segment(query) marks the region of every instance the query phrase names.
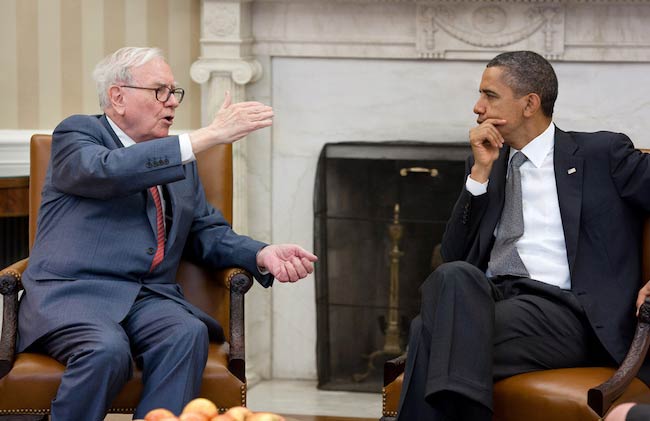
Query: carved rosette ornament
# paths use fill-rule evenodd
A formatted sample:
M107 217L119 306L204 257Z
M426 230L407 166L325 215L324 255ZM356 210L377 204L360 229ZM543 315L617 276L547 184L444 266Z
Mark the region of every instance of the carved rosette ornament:
M448 51L461 52L472 52L514 49L533 49L551 59L561 58L564 44L564 7L559 5L547 6L515 1L498 1L487 4L475 2L441 2L435 3L418 4L416 25L417 29L416 47L421 58L444 58Z
M216 38L224 38L233 35L238 27L238 17L235 10L234 10L228 5L214 5L205 11L205 27L206 35Z

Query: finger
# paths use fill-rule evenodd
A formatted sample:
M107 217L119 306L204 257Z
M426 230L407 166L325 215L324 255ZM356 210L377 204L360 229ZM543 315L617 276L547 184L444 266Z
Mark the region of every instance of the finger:
M285 262L284 266L286 270L290 282L295 282L299 279L298 274L296 270L290 262Z
M308 275L308 271L307 270L304 266L301 259L295 256L291 258L291 263L295 269L300 280Z
M308 273L313 273L314 267L313 262L308 259L305 257L301 257L302 264Z
M318 261L318 257L314 254L303 249L299 247L298 248L296 252L296 253L299 257L304 258L312 262Z
M284 265L280 265L277 271L273 276L281 282L286 282L290 281L287 271Z
M231 96L230 91L226 91L225 94L224 102L222 104L220 108L220 111L227 109L232 104L232 100Z
M249 118L251 121L270 120L274 115L273 111L267 111L263 112L253 113L249 114Z
M498 126L503 125L507 123L507 120L502 119L488 118L481 123L481 125L486 124L490 124L494 126Z

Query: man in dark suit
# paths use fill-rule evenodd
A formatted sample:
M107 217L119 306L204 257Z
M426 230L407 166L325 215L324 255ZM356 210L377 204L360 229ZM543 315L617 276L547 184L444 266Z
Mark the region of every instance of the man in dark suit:
M620 362L628 349L634 329L635 308L649 293L641 289L640 252L642 220L650 209L650 157L635 149L627 135L608 132L586 133L561 131L552 122L554 103L557 97L557 80L553 68L543 57L531 51L503 53L488 63L480 83L479 98L474 108L478 125L468 132L473 155L467 160L466 183L453 210L442 242L441 253L445 262L423 282L421 313L412 323L398 419L402 421L435 420L491 420L493 381L520 373L545 369Z
M208 204L199 178L194 155L217 144L234 142L252 131L272 125L273 109L258 102L231 103L229 94L211 125L188 134L169 136L168 132L185 91L177 86L170 68L157 48L122 48L99 63L94 74L104 115L68 117L54 130L50 164L43 190L36 240L22 281L25 289L19 312L19 352L26 349L47 353L67 366L51 408L53 421L102 420L115 396L132 374L132 360L142 365L144 390L134 417L141 418L151 409L162 406L178 413L199 391L209 340L224 341L223 330L215 320L186 301L174 278L182 254L212 267L240 266L251 272L265 288L274 280L294 282L312 272L316 256L295 245L268 245L235 233L219 211Z

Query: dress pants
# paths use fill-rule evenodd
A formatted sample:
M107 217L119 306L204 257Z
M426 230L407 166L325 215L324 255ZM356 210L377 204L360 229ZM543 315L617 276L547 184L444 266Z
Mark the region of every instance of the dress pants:
M66 366L59 389L51 407L51 421L87 420L92 421L102 421L113 400L132 375L133 360L142 369L144 386L142 396L134 417L142 419L149 410L160 407L179 413L188 401L198 396L203 372L207 360L208 334L206 325L176 302L153 292L143 287L130 311L122 322L118 324L110 320L81 320L49 334L39 340L30 351L39 351L47 353Z
M646 421L650 420L650 405L646 404L639 404L632 407L629 411L626 416L626 421Z
M605 355L594 334L579 303L570 291L527 278L504 278L491 280L479 269L465 262L453 262L440 265L421 286L422 302L421 313L411 324L407 358L398 414L398 421L431 421L456 420L487 421L491 420L493 381L517 374L544 369L581 366L595 362L613 364Z

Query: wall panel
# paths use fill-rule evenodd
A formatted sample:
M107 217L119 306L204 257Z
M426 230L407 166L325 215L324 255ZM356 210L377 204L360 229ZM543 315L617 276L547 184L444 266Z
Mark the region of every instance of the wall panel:
M97 62L107 54L123 46L156 46L161 48L169 60L179 85L187 90L186 98L178 111L174 130L197 128L200 121L200 88L189 78L189 67L199 56L200 16L200 0L0 0L0 69L0 82L3 87L3 99L0 103L0 130L51 130L64 118L72 114L100 112L92 71Z

